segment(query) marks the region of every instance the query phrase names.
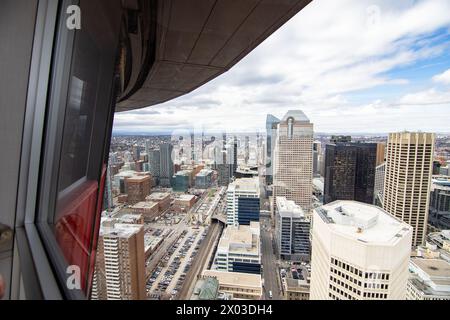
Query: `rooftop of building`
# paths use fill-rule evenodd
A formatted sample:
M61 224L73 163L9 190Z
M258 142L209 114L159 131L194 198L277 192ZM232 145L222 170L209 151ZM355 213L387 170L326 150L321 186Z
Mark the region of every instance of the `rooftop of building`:
M293 117L295 121L306 122L310 122L309 118L307 117L303 111L299 110L289 110L284 116L281 121L284 122L286 122L289 118Z
M239 191L258 192L259 194L259 179L257 178L239 178L241 179L237 179L230 184L228 188L229 191Z
M316 177L318 178L313 178L312 182L313 182L314 187L321 191L323 194L324 188L324 178L322 177Z
M407 224L392 216L382 209L376 206L359 202L338 200L315 209L315 211L328 225L334 232L346 237L366 243L386 244L392 244L404 236L411 231L411 227Z
M143 217L141 214L135 213L130 212L130 210L125 208L117 208L117 210L115 210L106 216L104 217L106 218L113 219L118 222L121 223L128 223L132 224L141 221Z
M179 171L174 175L179 176L190 176L192 174L192 170L181 170Z
M250 225L228 226L224 231L220 239L218 246L218 250L224 250L236 253L236 252L249 254L258 255L260 251L260 243L259 238L260 226L259 222L251 221Z
M450 263L447 262L441 259L430 259L416 258L412 258L410 262L419 268L424 272L430 276L430 278L434 279L438 281L444 282L448 285L450 285Z
M309 292L310 282L310 275L306 267L304 266L301 266L297 267L291 267L290 271L286 273L286 277L284 279L286 282L286 286L288 290L293 291L300 291Z
M277 197L276 202L277 207L277 211L281 214L289 214L292 216L304 217L305 216L303 211L301 207L293 202L295 201L288 200L284 197Z
M223 271L211 270L206 270L201 274L206 277L215 277L219 282L221 286L227 286L234 287L238 286L262 290L262 279L260 274L256 274L242 273Z
M216 278L210 277L200 277L197 282L194 288L193 293L191 297L191 300L213 300L217 299L219 288L219 282Z
M114 176L123 177L131 177L136 175L137 173L136 171L132 170L123 170L125 171L121 171Z
M450 264L446 261L439 259L412 258L410 261L410 270L412 273L409 280L415 287L427 295L436 295L450 297Z
M139 232L143 229L143 225L138 224L118 223L116 219L108 218L102 218L101 221L100 236L107 237L124 238L128 238Z
M152 250L156 248L164 239L164 236L154 236L148 233L147 232L144 236L144 243L145 251Z
M183 194L181 195L179 195L176 200L183 201L193 201L191 200L195 199L195 195Z
M267 114L266 119L266 123L270 123L271 124L275 122L276 124L276 122L280 122L280 119L279 119L273 115L271 114Z
M295 279L291 278L287 278L285 279L286 285L286 289L289 291L295 291L300 292L309 293L310 288L310 284L307 281L303 280Z
M143 175L135 174L135 175L128 177L126 177L126 181L129 182L140 182L145 181L150 179L152 177L149 175Z
M198 172L196 176L205 176L209 175L213 173L213 171L209 169L203 169Z
M445 176L441 175L439 176L433 176L432 180L432 184L431 189L438 188L444 190L449 190L450 192L450 176Z
M158 204L157 202L149 201L141 202L139 202L130 207L133 209L150 209L158 206Z
M163 200L168 197L170 197L170 193L162 192L155 192L153 193L152 193L146 197L146 200L151 201L158 201Z

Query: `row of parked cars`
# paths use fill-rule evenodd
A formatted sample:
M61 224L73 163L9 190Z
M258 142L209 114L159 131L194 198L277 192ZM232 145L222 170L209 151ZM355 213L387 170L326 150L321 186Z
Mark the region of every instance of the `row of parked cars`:
M172 300L176 299L178 294L186 279L186 275L189 271L192 265L192 263L196 256L200 247L200 245L206 236L208 230L205 230L200 237L200 238L193 250L193 251L190 257L187 261L183 270L179 278L178 279L174 289L172 290L171 295ZM177 257L175 257L174 262L177 258L184 259L187 253L191 248L195 240L198 235L199 231L195 231L193 235L188 238L185 242L182 248L181 248Z
M154 283L160 275L163 268L167 266L167 269L158 284L156 292L152 295L160 296L167 291L167 289L173 280L188 252L194 244L195 240L198 235L199 231L196 231L186 239L184 238L188 232L184 230L177 242L169 248L166 255L162 258L160 263L151 276L147 284L147 292L149 292ZM178 278L174 288L170 293L172 299L176 298L186 278L186 275L192 265L193 260L201 245L197 244L194 248L192 254L187 261L182 272ZM199 243L206 237L207 230L201 235ZM180 246L181 244L182 246L171 261L171 258Z
M168 250L167 252L158 264L157 266L150 277L146 285L147 291L148 292L149 292L154 283L162 271L164 266L167 265L167 264L170 259L170 258L180 245L182 243L183 237L187 234L186 230L181 233L180 237L177 242L172 245ZM165 286L161 286L157 288L160 289L164 287Z
M186 256L188 252L191 248L198 234L197 230L194 234L187 238L183 245L180 249L178 253L174 258L172 263L166 273L169 272L169 276L172 276L178 271L182 261ZM172 297L170 298L174 299L177 295L181 288L185 280L188 271L192 264L192 260L195 255L196 251L198 250L197 245L191 256L188 260L181 274L177 280L177 282L174 288L170 293Z

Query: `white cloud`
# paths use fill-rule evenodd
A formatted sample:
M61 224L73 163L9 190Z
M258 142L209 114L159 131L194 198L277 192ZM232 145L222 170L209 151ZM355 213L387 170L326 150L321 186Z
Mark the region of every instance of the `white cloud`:
M435 88L432 88L427 90L408 94L404 96L397 102L401 105L445 105L450 106L450 91L446 92L437 91Z
M450 69L449 69L444 72L440 74L436 75L433 77L433 81L446 84L450 84Z
M280 116L289 109L300 108L313 119L318 131L343 131L347 128L359 130L368 126L363 117L370 115L375 121L369 125L372 130L384 130L389 127L387 117L396 117L395 126L418 124L417 129L422 129L418 107L416 112L406 109L406 105L413 107L403 101L390 101L381 93L365 101L354 105L350 102L352 94L372 89L378 86L392 86L402 88L402 92L408 91L410 79L391 76L388 72L397 67L409 68L418 62L442 55L450 46L450 41L445 42L432 32L450 27L450 0L409 1L365 0L315 0L310 4L227 73L207 84L193 93L167 103L152 107L160 111L161 115L141 115L138 120L161 121L160 127L170 128L181 123L214 128L222 127L232 130L242 131L263 129L267 112ZM402 98L424 102L442 101L441 93L431 91L420 96L409 95ZM131 129L133 121L124 114L117 114L116 128ZM450 119L450 107L439 105L441 111ZM336 118L343 114L348 114L343 127ZM396 103L403 103L402 107L392 107ZM439 118L435 120L436 127L441 123ZM399 113L400 109L408 114L403 116ZM418 122L411 119L413 115L418 117ZM411 87L411 91L418 89Z

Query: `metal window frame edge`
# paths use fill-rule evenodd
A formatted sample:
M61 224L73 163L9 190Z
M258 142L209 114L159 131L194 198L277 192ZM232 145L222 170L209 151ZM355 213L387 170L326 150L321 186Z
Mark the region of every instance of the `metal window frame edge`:
M22 146L16 215L16 237L17 253L13 264L14 284L14 297L22 297L33 300L61 300L63 297L43 242L38 232L36 211L37 207L37 199L39 192L39 183L40 167L44 133L47 98L50 83L55 35L60 1L50 0L40 0L38 4L28 87ZM23 280L23 293L20 292L21 280Z
M75 289L71 290L66 286L67 276L65 272L68 266L62 251L58 245L53 231L50 226L53 222L53 213L56 208L57 190L61 148L62 142L62 131L64 126L65 110L68 94L71 73L66 71L71 69L75 36L76 30L70 30L66 28L65 20L57 18L64 13L63 8L80 2L76 0L58 0L59 6L54 14L55 20L53 32L54 37L51 55L51 67L48 73L48 78L46 106L46 119L44 119L45 132L42 133L46 140L41 146L41 170L40 174L38 207L34 219L37 233L41 240L47 254L48 263L52 266L56 283L60 283L59 290L62 298L73 300L82 300L87 299L81 290Z

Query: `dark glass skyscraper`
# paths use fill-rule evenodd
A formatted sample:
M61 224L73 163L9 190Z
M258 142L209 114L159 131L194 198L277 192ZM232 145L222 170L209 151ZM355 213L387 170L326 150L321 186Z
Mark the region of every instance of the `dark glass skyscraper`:
M232 176L235 177L236 175L237 167L237 163L238 145L237 138L238 137L234 136L233 141L233 165L233 169Z
M373 198L376 162L377 144L373 143L338 143L327 145L325 155L324 200L324 204L337 200L354 200L371 204L373 203Z
M170 144L161 144L160 147L160 185L164 187L171 187L171 183L174 172L172 156L173 146Z
M428 222L433 226L439 229L444 230L450 228L450 179L442 177L443 178L437 178L432 180L432 185L431 189L429 211Z

